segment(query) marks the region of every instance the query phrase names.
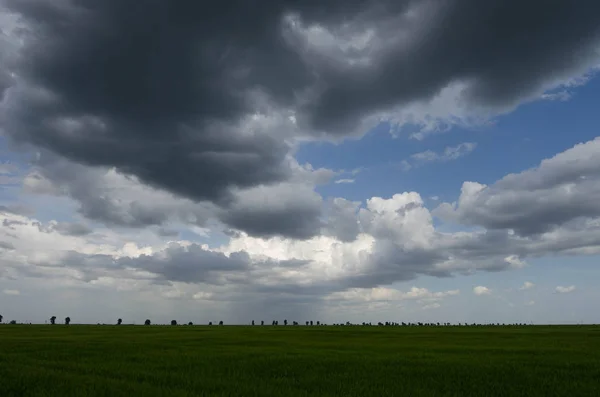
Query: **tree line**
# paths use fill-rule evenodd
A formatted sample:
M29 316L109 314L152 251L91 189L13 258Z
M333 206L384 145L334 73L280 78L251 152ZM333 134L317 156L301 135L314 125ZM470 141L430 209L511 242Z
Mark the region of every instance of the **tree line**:
M525 323L512 323L508 324L502 323L490 323L486 324L474 323L426 322L377 322L374 326L372 322L353 323L349 322L343 323L335 323L331 326L373 326L396 327L400 326L407 327L417 327L448 326L505 326L509 325L516 326L525 326ZM312 320L304 322L305 326L326 326L327 324L322 323L319 321L314 322ZM300 322L294 321L290 322L286 319L282 321L284 326L292 325L293 326L299 326ZM51 316L49 320L51 325L56 325L57 316ZM71 322L71 317L67 317L63 320L65 325L69 325ZM143 324L147 326L152 325L152 323L150 319L146 319ZM279 320L273 320L270 326L279 326ZM176 320L171 320L170 325L175 326L180 325ZM119 318L115 325L123 325L123 320ZM14 320L11 320L8 324L14 325L18 323ZM257 323L253 319L250 324L254 327ZM223 326L225 322L219 321L216 325ZM262 320L260 322L260 326L264 326L266 321ZM0 314L0 324L3 323L3 316ZM194 325L193 322L189 322L185 325L191 326ZM208 322L209 327L213 325L213 322Z

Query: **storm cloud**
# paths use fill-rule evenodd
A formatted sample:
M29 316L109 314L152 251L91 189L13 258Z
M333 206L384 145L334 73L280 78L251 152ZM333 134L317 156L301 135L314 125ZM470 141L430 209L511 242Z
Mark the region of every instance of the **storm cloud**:
M108 168L136 178L142 183L195 202L209 201L233 210L226 220L233 226L259 235L296 232L295 236L311 236L319 231L318 213L312 209L300 211L305 225L279 221L263 227L264 217L236 213L235 191L289 182L294 176L288 158L298 138L344 137L363 133L370 117L393 119L392 109L430 99L450 84L463 83L460 102L475 109L504 109L541 94L574 74L582 73L597 62L600 31L600 4L593 0L538 2L453 0L445 1L387 1L383 0L319 1L271 0L257 5L238 1L224 1L207 6L196 1L70 0L1 0L4 11L16 16L19 29L6 29L1 57L3 100L1 115L3 130L18 144L40 148L71 161L92 167ZM110 218L111 212L103 198L81 203L90 218ZM129 225L161 224L163 220L136 214ZM79 200L91 197L81 192Z

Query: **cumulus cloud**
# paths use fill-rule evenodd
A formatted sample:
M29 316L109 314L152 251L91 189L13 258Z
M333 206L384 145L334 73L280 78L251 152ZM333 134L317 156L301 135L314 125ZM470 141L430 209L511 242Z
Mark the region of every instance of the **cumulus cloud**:
M573 285L569 286L558 286L555 288L555 292L558 293L562 294L569 293L575 291L576 287Z
M407 291L390 287L395 283L413 280L423 275L442 277L485 271L497 271L523 267L527 258L557 254L598 253L600 245L600 224L594 214L580 221L559 224L551 231L535 235L521 235L505 229L481 228L469 231L443 232L438 229L421 196L415 192L404 192L387 198L373 197L363 202L337 198L326 201L320 221L321 233L311 237L299 234L295 237L259 235L238 231L230 233L228 242L210 245L186 241L171 241L171 236L148 230L126 234L123 230L98 229L91 233L64 233L55 221L44 222L12 212L2 212L3 240L15 249L0 251L4 265L3 278L53 279L57 282L111 288L123 291L149 291L154 288L171 301L200 300L207 302L228 302L238 315L259 310L266 304L274 315L285 315L287 309L307 316L321 304L338 305L343 301L361 305L382 305L416 303L423 307L436 304L458 292L448 291L433 292L416 287ZM284 191L253 192L254 198L244 203L249 212L257 211L263 203L274 211L284 203L293 203L295 196ZM197 210L193 202L175 205L150 191L147 204L165 208L180 216L182 208ZM472 291L479 295L490 294L489 287L478 286ZM582 183L576 172L571 183ZM530 175L531 170L518 175Z
M437 123L440 114L421 114L413 107L434 101L450 89L450 108L473 109L460 119L501 112L563 83L573 75L584 74L596 61L600 30L596 2L545 5L541 15L537 6L503 1L402 2L375 0L353 3L274 0L259 8L223 2L208 12L194 1L157 1L145 6L141 19L133 1L2 0L5 35L0 61L2 97L1 115L5 134L24 148L32 147L104 172L108 169L136 180L141 184L190 201L226 205L236 192L294 180L294 168L288 160L296 143L304 139L341 138L362 133L383 120L393 125ZM50 181L63 181L58 191L82 198L93 196L94 185L84 184L63 167L51 174ZM118 217L134 226L159 221L160 215L147 213L144 208L133 207ZM82 202L89 216L112 215L110 201L98 195L94 206ZM27 183L38 191L53 192L53 186L32 176ZM445 158L460 156L465 147L441 154ZM313 225L299 225L305 236ZM452 113L443 117L454 123Z
M333 236L342 241L346 242L355 240L360 232L360 225L357 216L361 203L359 202L354 202L340 198L331 199L327 212L327 219L325 233Z
M314 169L309 165L302 166L290 158L293 170L291 181L242 189L232 189L227 201L216 204L209 201L197 202L142 183L138 178L126 175L114 168L93 168L62 159L45 151L37 160L35 169L25 178L23 185L26 192L49 195L65 195L79 202L78 210L81 215L109 226L137 228L178 224L203 227L209 224L224 229L233 228L261 236L280 235L305 238L317 234L321 227L322 198L314 191L315 184L324 182L333 175L329 170Z
M345 291L332 294L326 298L330 300L340 299L347 300L372 301L401 301L406 300L433 301L437 301L451 296L455 296L459 294L460 290L452 290L440 292L432 292L425 288L412 287L409 291L405 292L387 287L378 287L369 289L350 289Z
M389 286L424 275L441 277L522 267L531 256L600 252L599 139L584 143L543 162L536 168L508 176L489 186L465 181L458 203L444 203L431 213L418 192L406 192L360 201L322 197L314 190L318 184L351 181L334 171L299 163L293 158L299 145L308 140L337 140L361 136L377 124L388 123L395 134L408 124L417 125L416 140L451 126L482 123L529 100L567 90L599 62L600 4L591 0L540 5L512 1L312 1L270 0L260 7L223 1L210 9L192 0L158 0L144 5L144 18L140 18L139 2L132 0L0 0L3 34L0 38L0 117L3 137L32 156L32 167L23 180L23 193L73 199L80 216L77 220L40 221L34 213L10 205L2 206L1 276L5 278L52 279L57 283L127 291L157 291L168 300L237 301L240 313L270 308L305 313L332 297L378 300L382 295L435 308L442 293L416 288L400 293ZM418 152L406 164L457 159L475 149L475 143L465 143L437 152ZM176 239L178 230L197 232L209 229L227 232L229 240L208 245ZM433 215L477 228L460 232L441 232ZM2 177L16 175L15 167L1 166Z
M539 166L520 173L508 175L490 186L474 182L465 182L462 187L460 196L457 203L444 203L433 212L442 218L469 225L479 225L491 230L509 230L523 237L550 233L559 226L572 225L577 228L576 223L600 216L600 193L598 182L600 178L600 137L578 145L541 162Z
M269 186L260 186L238 193L234 202L219 215L219 219L232 227L257 236L269 236L280 234L296 238L310 238L319 232L321 228L320 216L322 209L322 198L310 186L298 184L278 184Z
M339 179L334 182L336 184L351 184L355 182L355 180L353 179Z
M488 287L482 286L477 286L473 288L473 292L474 294L479 296L486 295L491 295L492 291Z
M424 310L430 310L437 309L441 307L441 304L439 303L431 303L433 304L428 304L421 307Z
M523 290L527 290L531 289L535 287L535 284L531 282L527 281L518 289Z
M6 295L14 295L12 296L20 295L20 291L19 290L11 289L6 289L2 292Z
M426 207L421 196L415 192L406 192L387 198L373 197L363 202L354 202L339 198L327 200L318 226L322 232L312 237L297 231L289 232L293 237L273 236L259 230L231 233L228 241L218 246L201 246L178 242L168 246L168 236L154 235L155 242L152 247L142 248L139 244L129 248L116 244L117 236L107 245L105 237L89 237L84 234L65 235L53 222L42 223L22 215L4 213L2 222L12 227L4 239L16 249L1 252L9 263L22 263L29 273L49 262L51 270L57 270L56 264L62 264L62 270L73 269L84 281L100 276L90 271L96 267L118 271L131 269L152 274L154 282L191 282L220 284L224 279L239 290L243 287L257 294L281 294L309 299L318 299L343 291L364 291L425 275L443 277L480 271L496 271L523 267L527 258L555 254L596 253L600 246L600 224L592 217L580 222L568 222L558 225L552 231L532 236L524 236L505 229L480 229L458 232L441 232L435 225L432 214ZM242 213L261 213L261 208L269 208L269 212L284 214L297 202L301 205L314 201L314 209L322 206L319 195L293 188L278 190L265 187L249 194L239 208L222 218L232 225ZM162 205L155 195L150 204L169 209L172 203L166 199ZM548 162L544 161L541 166L518 175L529 175L543 169ZM265 223L264 230L285 229L283 225L271 226ZM583 183L576 172L571 183ZM29 243L33 238L37 241L34 248ZM486 291L478 286L474 293ZM185 207L177 206L175 213ZM197 208L190 202L190 209ZM230 208L236 208L235 200Z

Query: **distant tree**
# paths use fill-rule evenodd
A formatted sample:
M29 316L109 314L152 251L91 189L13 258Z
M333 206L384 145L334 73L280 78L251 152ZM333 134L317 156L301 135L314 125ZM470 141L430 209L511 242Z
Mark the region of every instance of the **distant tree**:
M253 319L252 321L252 326L256 325L255 324L255 322Z
M264 326L264 320L261 320L261 326Z
M71 321L70 317L66 317L65 320L65 325L69 325Z
M148 325L147 326L151 325L151 321L150 319L146 319L144 323L144 325Z
M117 325L121 325L122 324L122 320L120 317L117 322Z
M309 321L307 321L305 323L307 327L309 325Z
M1 314L0 317L0 323L2 323L3 316Z
M191 322L189 322L188 325L191 326L194 324Z
M311 319L310 324L310 326L313 326L313 322Z
M208 322L210 323L207 325L212 326L212 322Z
M320 321L318 321L316 323L318 327L320 325Z
M288 322L286 318L284 321L284 326L287 326Z
M223 321L220 321L219 324L221 327L223 325Z
M176 326L177 325L177 321L175 320L171 320L171 324L172 326Z
M52 316L50 319L51 324L54 325L56 320L56 316Z
M11 325L16 325L17 324L15 320L12 320L8 323Z

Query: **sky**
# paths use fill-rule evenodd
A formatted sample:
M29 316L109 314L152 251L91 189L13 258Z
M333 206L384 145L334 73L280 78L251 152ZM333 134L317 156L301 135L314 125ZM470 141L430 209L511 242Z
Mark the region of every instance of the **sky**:
M0 0L0 313L6 321L44 323L52 316L78 323L108 323L178 322L242 324L272 320L338 322L599 323L600 275L600 112L600 5L597 1L435 0L265 0L260 4L224 0L207 8L196 1L80 0Z

